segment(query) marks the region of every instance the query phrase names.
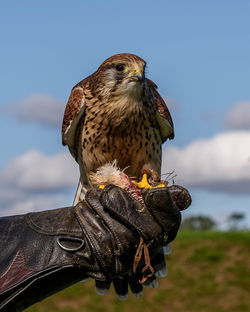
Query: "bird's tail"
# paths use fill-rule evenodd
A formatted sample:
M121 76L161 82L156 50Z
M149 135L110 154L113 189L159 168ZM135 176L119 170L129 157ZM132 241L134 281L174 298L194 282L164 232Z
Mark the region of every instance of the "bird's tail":
M73 206L74 206L84 199L85 197L85 193L86 195L87 187L85 183L84 185L81 181L81 179L79 179L78 185L74 199Z

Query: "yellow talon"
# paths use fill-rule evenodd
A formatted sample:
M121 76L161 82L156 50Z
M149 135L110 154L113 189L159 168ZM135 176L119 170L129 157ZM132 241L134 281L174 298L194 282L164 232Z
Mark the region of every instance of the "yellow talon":
M166 185L164 184L158 184L158 185L151 188L159 188L166 187Z
M100 190L101 189L104 189L105 187L105 185L99 185Z
M148 183L147 174L143 174L142 180L139 182L132 181L134 185L135 184L138 188L152 188L152 186Z
M160 184L156 186L151 186L148 182L147 174L143 174L142 180L139 182L132 181L132 183L138 187L139 188L150 188L148 189L155 188L159 188L167 186L163 184Z

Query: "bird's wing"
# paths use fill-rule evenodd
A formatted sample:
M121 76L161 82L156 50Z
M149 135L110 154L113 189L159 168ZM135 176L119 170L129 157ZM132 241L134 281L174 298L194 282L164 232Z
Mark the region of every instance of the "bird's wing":
M77 139L77 130L79 122L84 117L85 107L85 103L84 88L86 84L85 79L75 86L72 90L65 109L63 121L62 126L62 145L68 145L70 151L73 157L77 160L78 154L77 150L78 144Z
M85 106L85 99L84 90L88 81L88 77L86 79L77 84L72 90L65 109L63 121L62 126L62 144L67 145L72 155L78 163L80 168L80 177L74 201L74 205L84 198L86 192L86 188L88 183L87 180L86 171L83 163L81 159L78 159L78 147L80 138L79 137L79 121L84 122Z
M153 101L156 108L156 118L159 126L162 139L162 143L164 143L168 138L173 140L174 136L174 127L171 115L166 104L162 98L157 90L157 86L154 82L147 78L147 80L149 87L150 92L150 96Z

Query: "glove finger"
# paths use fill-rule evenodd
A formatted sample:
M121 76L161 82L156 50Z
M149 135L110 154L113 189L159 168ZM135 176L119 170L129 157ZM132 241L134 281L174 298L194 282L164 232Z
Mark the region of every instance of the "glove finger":
M143 295L143 288L142 284L139 283L139 282L131 272L129 275L129 280L128 278L130 288L132 293L133 293L134 296L138 298Z
M126 300L128 297L128 276L123 277L125 278L115 278L113 281L114 288L117 296L119 300Z
M96 293L101 296L106 294L109 290L111 283L111 281L101 281L95 280L95 285Z
M170 193L167 188L157 188L155 189L143 189L142 194L146 205L154 218L161 226L168 235L168 242L174 239L178 231L181 221L181 214L178 208L174 203ZM170 234L171 231L171 236Z
M158 277L159 277L163 278L167 276L167 269L165 257L163 251L163 249L161 249L161 251L151 260L151 264L153 267L155 271L155 275Z
M158 288L158 281L155 275L152 275L152 276L148 278L146 282L143 283L143 287Z
M105 187L105 191L102 192L100 196L100 202L105 209L107 211L116 219L121 223L134 230L143 238L145 242L151 241L155 241L155 239L158 235L162 234L162 228L158 223L154 221L152 217L148 211L140 202L135 200L130 197L126 191L117 187L113 185L109 185ZM177 212L179 213L179 211L176 207ZM169 195L170 200L172 200Z
M188 190L181 186L177 185L173 185L168 188L168 189L170 193L173 200L179 209L180 210L184 210L188 208L191 204L192 200L191 196L188 191Z

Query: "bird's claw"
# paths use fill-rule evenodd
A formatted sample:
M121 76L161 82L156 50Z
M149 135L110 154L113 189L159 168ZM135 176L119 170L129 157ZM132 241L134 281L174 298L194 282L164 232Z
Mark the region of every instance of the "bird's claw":
M131 182L139 188L149 188L147 189L158 188L164 187L167 186L163 184L159 184L155 186L151 186L148 181L148 178L146 173L144 173L142 178L141 181L138 182L134 181Z

